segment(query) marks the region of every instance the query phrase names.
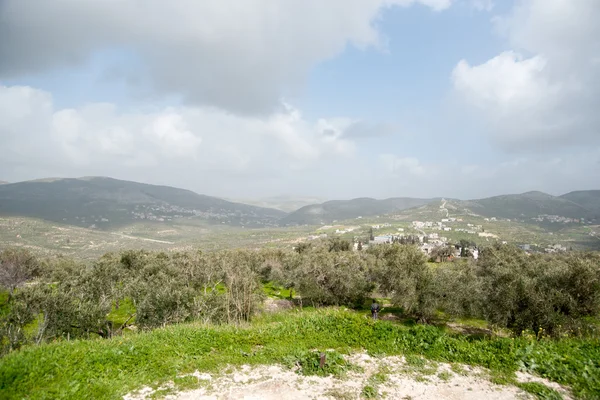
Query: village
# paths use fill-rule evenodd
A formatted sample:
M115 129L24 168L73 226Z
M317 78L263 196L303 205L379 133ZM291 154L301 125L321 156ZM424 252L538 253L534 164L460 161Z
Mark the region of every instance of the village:
M450 258L458 258L468 256L477 260L482 242L507 244L509 240L503 240L497 233L487 232L482 224L468 222L464 218L447 216L437 221L421 221L417 220L402 224L385 222L366 225L347 226L341 225L325 225L319 228L315 234L310 235L305 239L312 240L325 239L329 237L340 237L350 239L354 242L354 250L362 250L374 245L390 243L410 244L417 245L424 254L434 260L441 249L452 249ZM527 243L510 242L528 253L550 253L565 252L573 249L562 244L556 243L543 246ZM551 215L541 215L534 219L536 222L547 221L558 223L585 223L584 219L574 219ZM510 220L493 217L486 217L481 220L489 225L499 222L510 222Z

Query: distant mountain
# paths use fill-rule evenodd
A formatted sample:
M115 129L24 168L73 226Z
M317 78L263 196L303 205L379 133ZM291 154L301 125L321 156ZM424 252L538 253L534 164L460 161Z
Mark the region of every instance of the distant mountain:
M576 191L565 194L560 197L578 204L596 214L600 219L600 190L589 190L585 191Z
M323 202L327 199L315 197L289 196L275 196L271 197L267 197L258 199L228 199L228 200L261 207L277 209L286 212L293 212L305 206Z
M495 217L513 219L528 219L546 214L574 218L600 219L600 191L590 191L573 192L559 197L535 191L519 194L504 195L474 200L461 200L449 199L446 208L467 210L472 213L488 217ZM419 217L429 209L417 208L425 205L430 206L438 212L441 204L438 199L392 198L384 200L378 200L370 198L358 198L353 200L339 201L330 201L320 204L315 204L303 207L289 214L281 219L281 225L315 225L329 223L335 220L344 220L353 219L359 216L370 216L391 214L402 211L406 215L414 209L415 218Z
M314 225L318 224L329 223L335 220L342 220L356 218L359 216L370 216L383 215L415 207L419 207L434 200L432 199L402 198L392 198L381 200L370 198L357 198L350 200L335 200L303 207L285 216L280 222L283 225Z
M47 179L0 185L0 216L26 216L87 227L94 225L99 228L127 224L137 221L167 221L178 218L196 218L229 225L266 226L276 225L279 219L286 214L282 211L231 202L214 197L197 194L191 191L165 186L159 186L99 177L73 179Z
M567 198L554 196L541 192L534 191L521 194L505 195L475 200L463 201L459 202L461 206L470 209L473 213L490 217L513 218L529 218L544 214L555 215L572 218L592 218L595 213L590 209Z
M4 184L8 184L10 182L2 181L0 179L0 185Z

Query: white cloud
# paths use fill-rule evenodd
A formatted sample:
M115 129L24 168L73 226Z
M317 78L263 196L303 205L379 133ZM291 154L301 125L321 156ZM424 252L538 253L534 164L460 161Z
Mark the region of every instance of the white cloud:
M495 18L495 23L499 31L505 35L515 50L504 52L482 64L472 66L465 60L461 60L452 73L454 88L477 113L481 113L487 123L487 131L496 141L508 149L526 151L569 145L595 145L599 144L600 119L596 110L600 107L600 75L595 61L600 55L600 25L596 23L600 18L600 2L593 0L572 1L556 0L519 1L509 16Z
M348 44L361 47L384 45L375 24L382 9L394 6L409 6L418 2L440 12L451 5L451 0L316 0L291 1L269 0L179 0L167 2L162 0L31 0L4 0L0 17L0 78L13 77L67 64L81 64L95 51L114 48L131 50L143 61L137 66L120 65L115 70L138 79L147 75L154 90L162 94L178 94L188 103L213 105L238 112L255 112L268 113L278 106L283 95L295 92L313 66L342 52Z
M310 169L327 159L347 160L353 156L355 149L353 142L341 136L331 137L322 134L322 126L336 126L345 118L323 119L313 124L303 118L298 110L288 106L286 110L263 118L235 115L215 108L203 107L172 107L144 112L120 112L114 105L102 103L90 104L74 109L54 109L51 94L33 88L16 86L6 87L0 86L0 140L3 144L4 153L0 166L3 171L25 170L33 165L46 176L76 170L78 175L107 175L124 176L134 179L162 176L171 177L185 186L195 186L204 191L214 188L219 181L245 179L249 176L268 176L274 173L287 179L297 170ZM197 179L194 174L203 175L202 186L192 183ZM186 177L178 176L180 170L187 171Z
M494 4L493 0L471 0L471 4L476 10L481 11L490 11L494 8Z
M472 199L512 193L521 193L534 190L539 190L555 195L559 195L575 190L596 189L600 178L600 149L589 149L581 152L553 157L542 155L521 156L494 163L463 164L455 161L437 162L427 162L411 157L404 158L391 154L380 155L380 163L383 168L373 174L373 183L384 190L382 197L401 196L438 197L442 196L465 199Z
M411 157L400 157L390 154L382 154L379 158L383 166L393 175L399 176L412 175L421 177L426 175L426 173L430 173L432 171L427 171L417 158Z

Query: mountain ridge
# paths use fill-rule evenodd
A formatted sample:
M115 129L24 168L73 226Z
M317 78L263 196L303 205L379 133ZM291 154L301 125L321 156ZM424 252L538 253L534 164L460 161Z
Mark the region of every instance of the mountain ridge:
M19 182L0 186L0 215L30 216L57 222L64 222L79 226L95 226L99 227L121 225L139 220L149 220L162 221L183 217L204 219L211 222L235 225L263 226L276 225L279 218L286 214L282 211L230 202L216 197L198 194L189 190L160 185L153 185L104 177L87 177L85 178L66 178Z
M79 178L48 178L0 185L0 216L24 216L87 227L91 226L100 228L131 223L142 220L163 222L181 218L198 219L214 223L252 227L271 226L318 225L363 217L382 216L416 208L442 200L441 197L429 198L395 197L380 199L362 197L346 200L333 200L305 205L290 212L271 207L265 207L227 200L165 185L155 185L104 177L83 177ZM501 195L471 200L445 199L452 202L453 206L466 209L475 214L491 217L527 219L546 214L578 219L600 219L600 190L582 190L555 196L539 191L531 191L519 194ZM270 198L275 202L287 202L288 208L296 201L288 196L277 196ZM303 197L304 201L315 198Z

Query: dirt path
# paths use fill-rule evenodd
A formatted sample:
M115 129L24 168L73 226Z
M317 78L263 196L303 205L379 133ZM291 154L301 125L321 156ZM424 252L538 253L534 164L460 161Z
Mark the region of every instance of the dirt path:
M403 357L374 358L362 353L347 358L352 365L358 367L358 371L352 371L341 377L331 377L303 376L280 366L243 367L228 374L213 376L196 372L188 377L198 379L198 389L186 391L177 391L172 384L162 388L166 393L165 399L188 400L215 400L219 399L240 400L283 400L324 399L339 400L367 398L379 398L413 400L492 400L533 399L534 397L516 387L497 385L489 381L489 374L483 369L424 361L421 365L408 364ZM561 392L565 400L570 399L569 393L558 385L524 374L518 374L519 381L524 382L534 381L543 383ZM150 398L156 391L145 387L139 392L125 396L124 400L138 400Z
M123 234L121 233L111 232L111 234L125 238L135 240L139 240L152 242L166 244L176 244L173 242L155 239L137 237Z

